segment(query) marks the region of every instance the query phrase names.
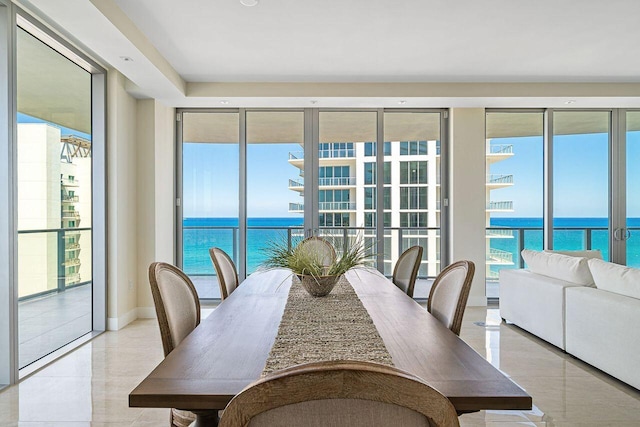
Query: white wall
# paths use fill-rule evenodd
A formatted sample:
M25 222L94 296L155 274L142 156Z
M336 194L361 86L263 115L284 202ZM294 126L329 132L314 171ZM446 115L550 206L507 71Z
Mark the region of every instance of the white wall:
M138 265L137 277L138 281L138 292L137 297L138 317L155 317L155 311L148 281L148 267L154 261L175 262L174 187L174 126L175 120L174 109L165 106L155 100L139 100L137 107L137 137L138 159L137 163L138 255L137 259Z
M468 302L469 306L486 306L485 286L486 238L485 225L486 195L486 184L485 159L486 155L485 126L485 108L457 108L450 110L449 132L450 138L450 192L449 196L451 221L450 234L450 260L453 262L464 259L474 261L476 269Z
M107 282L108 305L107 310L107 328L111 330L119 329L137 318L137 257L139 237L137 233L137 177L136 107L137 101L125 91L126 78L116 70L108 70L107 92L108 119L107 126L107 195L108 249Z

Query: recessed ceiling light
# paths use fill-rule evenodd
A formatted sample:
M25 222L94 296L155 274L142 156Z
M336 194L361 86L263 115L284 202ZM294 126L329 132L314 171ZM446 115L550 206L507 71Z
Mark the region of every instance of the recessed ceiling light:
M227 100L221 100L220 103L224 105L230 104L229 103L229 101Z
M311 100L310 103L312 104L316 104L319 102L316 100Z
M120 56L120 59L125 62L133 62L133 59L131 57L125 56Z
M259 2L259 0L240 0L240 3L245 6L250 7L256 6Z
M568 105L573 104L577 102L574 100L569 100L564 103Z
M406 100L402 100L398 101L398 104L402 105L406 104Z

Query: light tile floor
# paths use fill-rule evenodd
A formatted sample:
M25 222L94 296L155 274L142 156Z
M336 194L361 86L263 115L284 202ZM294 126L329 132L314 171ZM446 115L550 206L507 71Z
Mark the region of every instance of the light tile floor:
M0 426L111 426L168 426L168 409L144 409L128 407L128 394L162 359L162 349L156 320L138 320L120 331L104 333L89 343L24 380L19 384L0 392ZM534 407L533 411L485 411L463 415L460 419L462 426L640 426L640 392L620 382L513 326L501 324L498 309L469 308L465 316L461 337L492 363L512 378L533 396ZM474 322L484 322L486 326L479 326Z

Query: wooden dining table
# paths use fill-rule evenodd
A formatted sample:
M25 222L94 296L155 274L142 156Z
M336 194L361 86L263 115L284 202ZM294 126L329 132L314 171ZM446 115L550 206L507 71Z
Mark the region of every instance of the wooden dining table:
M292 282L291 272L285 270L268 270L252 274L181 342L129 395L129 407L163 407L189 410L198 413L198 425L215 425L217 421L214 410L224 409L228 402L245 387L260 378L278 330ZM425 309L395 286L390 280L374 270L359 269L347 272L346 277L369 314L396 367L420 377L446 396L459 413L487 410L532 409L532 398L524 390L443 325Z

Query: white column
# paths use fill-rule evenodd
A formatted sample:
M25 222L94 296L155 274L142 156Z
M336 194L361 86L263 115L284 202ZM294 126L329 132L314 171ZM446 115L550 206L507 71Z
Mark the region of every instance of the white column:
M485 225L486 176L485 165L485 108L453 108L449 120L451 148L450 153L451 164L450 171L450 211L451 215L450 238L451 263L460 260L469 260L475 263L476 269L468 302L468 306L486 306L485 279L486 248Z

